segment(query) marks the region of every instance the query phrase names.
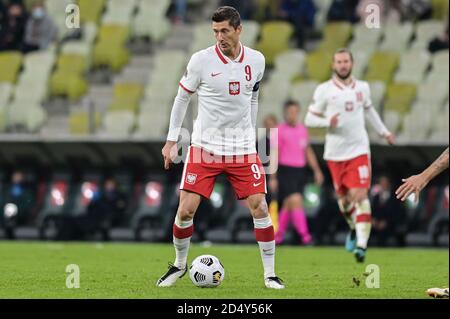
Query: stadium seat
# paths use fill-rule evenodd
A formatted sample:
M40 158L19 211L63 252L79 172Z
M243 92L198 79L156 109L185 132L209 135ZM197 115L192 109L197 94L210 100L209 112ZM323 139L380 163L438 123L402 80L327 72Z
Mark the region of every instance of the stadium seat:
M414 25L410 22L406 22L402 24L390 23L385 26L384 40L382 42L380 46L380 51L395 52L400 53L405 52L408 48L410 44L411 39L414 33Z
M119 83L121 84L116 84L114 87L114 99L120 101L131 101L134 103L138 103L142 97L143 95L143 87L141 84L135 83Z
M300 112L300 118L302 122L308 110L312 100L315 90L320 83L316 81L304 81L295 84L291 86L290 95L291 98L299 102L301 107Z
M376 110L380 112L382 110L382 106L386 92L386 86L384 82L379 81L375 81L369 83L371 91L371 95L373 106L374 106Z
M381 81L388 84L392 81L394 74L399 64L399 55L395 53L383 52L377 52L371 57L365 79L368 81Z
M17 127L21 127L25 128L28 132L33 133L37 132L42 126L45 122L47 118L47 114L40 104L32 104L28 102L13 101L8 107L7 113L8 119L8 126L12 128Z
M443 20L443 21L447 19L448 21L449 13L449 1L447 0L431 0L433 10L432 11L432 15L433 19Z
M403 120L402 133L405 137L411 141L420 142L424 142L428 138L432 128L434 119L435 113L431 111L430 106L426 104L422 104L421 102L416 102L412 107L410 112L405 116Z
M412 50L427 50L429 45L430 41L439 36L445 33L444 32L445 25L442 21L438 20L427 20L418 22L416 29L416 38L412 45Z
M23 57L20 52L10 51L0 52L0 82L7 82L13 84L16 82L18 75L20 69L22 65Z
M394 111L403 116L410 111L412 102L415 100L417 92L416 86L411 84L405 83L395 83L388 86L385 107L385 111Z
M330 8L332 4L333 0L314 0L314 3L317 9L317 12L314 18L315 19L314 24L315 29L319 31L321 31L326 24L327 22L327 16Z
M50 91L52 96L64 96L68 97L71 101L75 101L79 99L87 93L88 89L88 82L81 75L69 72L63 71L56 71L52 76L50 82Z
M39 104L43 102L48 98L49 88L48 82L49 76L36 74L38 76L35 78L29 78L25 80L20 80L14 91L14 100L24 102L37 103Z
M61 52L63 56L78 56L83 57L87 69L91 69L90 68L92 64L92 56L93 46L91 43L83 41L69 41L64 44L61 49Z
M116 72L122 69L122 68L128 61L130 57L130 54L128 50L125 46L129 36L129 29L130 28L118 25L102 25L99 32L99 37L94 49L94 67L107 66Z
M0 109L3 105L4 107L9 101L12 96L13 90L13 85L9 83L0 83Z
M365 73L366 73L370 58L371 54L366 51L359 50L357 51L353 51L354 60L353 71L352 73L355 78L359 79L364 78Z
M131 133L135 126L135 117L134 112L123 110L119 111L108 111L105 115L103 119L103 124L105 132L108 136L127 137Z
M85 112L73 112L69 117L69 130L70 134L75 135L88 135L91 131L95 131L100 125L101 117L99 113L94 113L93 124L90 123L90 118L89 113Z
M159 42L168 36L171 26L165 15L170 5L170 0L163 0L159 1L140 1L138 8L138 13L131 23L132 37L148 37L155 42Z
M321 51L316 51L308 54L306 61L307 73L307 79L316 81L323 82L329 79L331 75L332 57L332 53L325 52Z
M99 23L101 15L105 7L107 1L105 0L78 0L78 4L80 8L81 16L80 14L80 19L82 23L91 22L97 24Z
M5 130L7 126L7 116L5 111L0 105L0 133L5 131Z
M54 66L56 59L55 53L51 50L44 51L38 51L26 54L24 57L24 73L30 72L30 70L38 72L49 73L51 72Z
M426 71L427 71L430 65L431 58L430 54L426 51L410 51L401 55L400 63L400 67L395 76L395 82L403 82L415 84L417 85L424 81Z
M322 41L319 45L319 50L333 52L340 48L347 47L348 42L352 35L352 27L350 23L346 22L331 22L326 25L323 32L323 37Z
M243 45L250 47L254 47L259 35L260 30L260 26L258 22L249 20L247 20L242 22L243 26L243 32L241 35L241 41Z
M107 8L102 18L102 24L115 24L120 25L129 26L133 17L133 15L137 5L137 0L109 0L107 3Z
M364 23L359 23L353 27L353 36L352 45L359 45L368 47L373 48L377 47L383 35L383 28L373 28L369 29Z
M281 73L285 77L291 80L295 77L300 75L304 73L304 69L306 57L305 51L298 49L293 49L278 55L275 59L275 71Z
M432 68L429 74L427 75L426 82L429 83L449 82L449 51L444 49L443 51L439 51L435 53L432 57Z
M170 110L169 108L157 111L156 108L145 108L140 110L141 111L137 119L137 126L135 135L138 137L153 138L158 139L162 137L167 134L168 130L170 115Z
M393 133L393 134L397 134L399 131L402 117L401 116L398 112L394 111L386 110L383 115L384 122L389 131Z
M257 43L256 48L264 54L266 58L266 64L270 66L274 66L274 61L277 55L289 49L289 42L294 31L292 26L286 22L267 22L262 25L261 34L261 40Z
M449 94L448 83L442 82L435 83L424 83L419 85L418 88L417 100L424 104L428 104L429 107L438 108L442 106L449 98Z

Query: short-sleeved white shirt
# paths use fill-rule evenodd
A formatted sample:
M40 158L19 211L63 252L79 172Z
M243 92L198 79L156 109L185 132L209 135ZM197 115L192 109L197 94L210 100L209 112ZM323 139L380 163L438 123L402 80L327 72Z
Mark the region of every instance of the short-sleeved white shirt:
M198 52L193 55L188 65L187 70L180 82L180 87L192 94L198 92L198 115L195 121L192 136L192 144L201 147L210 152L219 155L240 155L256 153L256 138L251 116L251 101L253 92L259 90L259 83L264 75L265 65L265 58L260 52L241 45L240 55L233 61L223 54L217 44L204 50Z
M370 154L370 145L368 135L365 126L364 108L372 107L370 88L367 82L354 79L350 85L346 86L341 82L334 78L318 86L315 91L313 101L309 108L310 112L323 115L328 118L338 113L340 114L337 128L333 129L329 128L326 136L324 158L325 160L338 161L346 161L365 154Z

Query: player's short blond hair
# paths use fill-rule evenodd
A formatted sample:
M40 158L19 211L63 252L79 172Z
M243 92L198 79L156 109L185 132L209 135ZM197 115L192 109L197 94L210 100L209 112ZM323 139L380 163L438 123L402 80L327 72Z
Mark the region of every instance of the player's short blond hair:
M337 50L333 55L333 62L335 57L338 54L346 53L349 54L350 57L352 62L354 61L353 54L348 48L341 48Z

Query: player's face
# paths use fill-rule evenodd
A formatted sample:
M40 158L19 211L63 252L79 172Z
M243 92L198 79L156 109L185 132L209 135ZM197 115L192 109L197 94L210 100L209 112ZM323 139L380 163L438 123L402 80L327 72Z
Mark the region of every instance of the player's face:
M298 121L299 115L299 108L298 106L293 104L294 105L290 105L285 111L285 118L287 123L291 125L296 125Z
M215 36L220 48L225 55L230 55L237 46L239 42L240 36L242 30L242 26L240 26L236 29L228 23L230 21L224 21L222 22L213 22L213 25L212 25Z
M338 77L344 80L350 77L350 76L352 72L353 63L350 54L346 53L339 53L334 56L333 69L335 73L336 73Z

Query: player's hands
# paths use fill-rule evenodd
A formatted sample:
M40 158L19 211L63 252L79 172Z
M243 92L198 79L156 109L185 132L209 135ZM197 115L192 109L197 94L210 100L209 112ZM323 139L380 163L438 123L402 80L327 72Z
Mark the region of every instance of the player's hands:
M422 189L426 186L427 182L426 177L421 174L417 175L414 175L406 179L402 179L403 184L397 189L395 193L398 199L402 200L400 201L405 201L413 192L415 195L414 201L417 203L419 199L419 194Z
M164 166L165 170L169 170L172 164L173 164L173 160L177 154L177 142L173 141L166 141L166 143L163 148L162 150L162 154L164 159Z
M330 128L334 128L333 129L337 127L339 123L339 118L338 118L340 114L341 113L336 113L338 114L333 115L330 120Z
M271 175L269 179L269 189L271 193L277 193L278 191L278 181L276 176L272 175Z
M315 184L318 184L316 185L321 186L323 184L324 180L324 176L322 172L320 171L322 170L316 170L314 173Z
M384 137L388 144L390 145L394 145L396 143L396 139L394 134L390 133L389 133L384 136Z

